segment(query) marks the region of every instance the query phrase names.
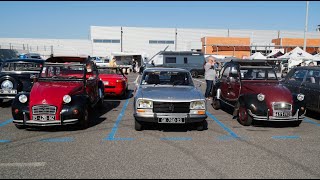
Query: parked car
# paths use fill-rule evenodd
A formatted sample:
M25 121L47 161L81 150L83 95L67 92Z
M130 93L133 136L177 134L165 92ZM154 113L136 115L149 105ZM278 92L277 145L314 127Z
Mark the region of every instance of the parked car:
M13 122L19 129L24 128L27 126L49 126L60 125L77 124L82 129L87 128L89 124L89 110L97 106L103 106L104 93L102 80L100 82L98 71L93 61L89 61L85 58L77 57L51 57L44 64L39 77L32 88L30 93L28 92L23 92L17 95L13 101L12 108Z
M234 107L234 111L233 115L237 117L239 123L245 126L248 126L252 124L253 120L262 121L292 121L292 125L299 126L304 117L305 112L305 107L304 94L300 93L291 93L289 89L282 85L278 81L277 76L272 66L268 66L264 61L233 60L225 64L218 82L214 87L213 94L213 104L214 109L218 109L221 107L221 103Z
M309 110L314 111L320 113L320 67L316 66L312 67L308 66L301 66L303 67L298 67L291 69L287 76L282 80L282 84L288 88L291 92L296 94L300 93L305 94L306 108Z
M207 119L206 110L206 103L205 98L200 90L199 90L194 86L190 72L184 69L174 68L149 68L144 70L141 80L134 97L134 108L135 130L139 131L144 129L145 126L152 123L168 124L176 124L195 123L198 130L202 130L206 128L206 117Z
M127 97L128 89L128 80L121 68L117 67L102 67L98 66L99 76L102 81L103 81L104 87L104 91L105 95L116 96L118 96Z
M0 86L1 84L0 93L0 104L6 99L14 99L17 94L21 92L30 92L31 88L32 88L33 82L32 78L38 75L44 62L44 60L32 59L13 59L9 60L4 60L0 67Z

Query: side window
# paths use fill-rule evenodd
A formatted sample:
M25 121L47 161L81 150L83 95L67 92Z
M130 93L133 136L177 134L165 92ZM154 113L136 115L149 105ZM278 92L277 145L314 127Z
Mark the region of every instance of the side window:
M176 57L166 57L165 59L165 63L176 63Z
M230 75L230 76L235 78L239 77L238 70L236 66L232 66L230 70L231 70Z
M305 79L304 78L307 74L307 70L297 70L289 77L288 78L289 81L300 82L301 82Z
M184 64L188 64L188 58L186 57L184 57Z
M316 70L309 70L309 71L306 78L306 82L309 83L319 85L319 79L320 71Z
M225 78L229 76L230 71L231 67L229 66L227 66L224 70L223 75L222 73L222 78Z

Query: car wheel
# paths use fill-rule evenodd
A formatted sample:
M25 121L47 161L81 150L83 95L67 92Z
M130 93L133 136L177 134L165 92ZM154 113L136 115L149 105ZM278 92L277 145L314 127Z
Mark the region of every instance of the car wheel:
M79 124L79 128L82 129L87 129L89 126L89 115L88 108L87 106L84 110L84 113L80 120Z
M221 107L221 103L219 99L214 98L212 102L212 105L215 110L219 110Z
M253 120L251 116L249 115L247 110L245 106L240 104L239 107L238 113L238 117L237 119L240 124L244 126L249 126L251 125Z
M3 99L0 99L0 107L2 105L3 101Z
M122 96L122 99L126 99L128 95L128 89L127 87Z
M191 71L191 73L192 77L197 78L198 76L198 72L196 71Z
M292 127L298 127L302 122L302 120L300 120L292 122Z
M138 131L142 131L143 129L143 127L142 123L135 119L135 130Z
M26 127L27 126L15 124L16 128L19 129L25 129Z
M206 130L208 125L206 120L203 121L198 123L197 124L197 131L201 131Z
M103 108L104 106L104 95L102 90L100 88L99 91L99 95L100 101L99 99L98 106L99 108Z

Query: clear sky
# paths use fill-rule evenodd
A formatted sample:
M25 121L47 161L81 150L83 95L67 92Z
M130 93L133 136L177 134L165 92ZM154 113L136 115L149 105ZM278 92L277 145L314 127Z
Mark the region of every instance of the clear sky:
M127 1L123 2L119 1L99 1L93 2L89 1L39 2L34 1L26 2L6 2L2 1L0 4L0 37L23 38L51 38L74 39L88 39L90 26L118 26L141 27L192 28L239 29L274 30L283 30L304 31L306 10L306 1L222 1L161 1ZM320 2L310 0L309 7L308 31L316 31L317 26L320 25Z

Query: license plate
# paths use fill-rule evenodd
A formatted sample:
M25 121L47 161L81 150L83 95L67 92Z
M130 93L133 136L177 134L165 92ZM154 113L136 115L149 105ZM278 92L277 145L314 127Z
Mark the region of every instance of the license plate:
M274 112L274 116L277 117L288 117L292 116L292 112L291 111L285 112L287 111L283 111L279 112Z
M55 115L34 115L33 118L34 121L54 121L55 119Z
M17 90L12 90L0 89L0 94L17 94Z
M108 81L104 81L104 85L109 85L109 82Z
M185 118L158 118L158 123L185 123Z

